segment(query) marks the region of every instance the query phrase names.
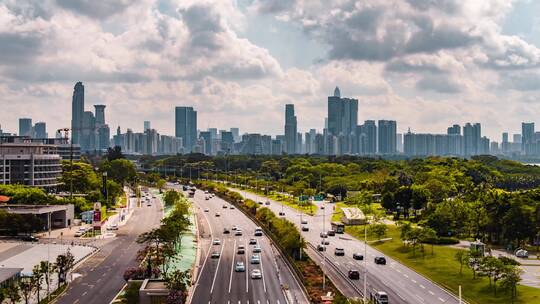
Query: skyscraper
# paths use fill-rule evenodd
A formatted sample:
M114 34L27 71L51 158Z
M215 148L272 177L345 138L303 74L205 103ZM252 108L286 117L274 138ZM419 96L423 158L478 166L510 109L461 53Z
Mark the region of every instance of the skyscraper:
M535 136L535 126L533 122L531 123L527 123L523 122L522 125L521 141L522 147L522 152L526 155L530 155L534 154Z
M390 120L378 120L378 154L394 154L397 152L396 147L397 140L396 139L397 127L396 121Z
M94 105L95 111L95 120L96 128L105 124L105 105Z
M83 127L84 107L84 87L82 82L77 82L75 86L74 85L74 90L72 100L72 118L71 122L72 136L72 144L81 144L81 135Z
M461 129L460 125L454 124L453 126L449 127L448 126L447 133L449 135L461 135Z
M476 123L472 124L467 122L463 128L463 153L467 156L480 154L482 152L483 148L482 144L481 127L480 123ZM488 150L489 148L489 142L488 144Z
M46 123L44 122L37 122L34 126L34 136L37 138L41 138L41 139L49 137L46 131Z
M193 147L197 142L197 112L191 107L175 107L175 136L181 138L183 142L184 146L184 153L190 153Z
M20 118L19 121L19 136L24 136L33 137L32 126L32 119L30 118Z
M287 104L285 107L285 127L284 125L285 133L285 149L288 154L297 154L297 119L294 112L294 104Z
M358 99L341 98L340 90L337 86L334 92L334 96L328 96L328 114L327 121L329 134L336 136L343 135L348 136L355 132L358 121Z
M143 132L147 132L146 131L151 129L151 125L150 121L144 121L144 127Z

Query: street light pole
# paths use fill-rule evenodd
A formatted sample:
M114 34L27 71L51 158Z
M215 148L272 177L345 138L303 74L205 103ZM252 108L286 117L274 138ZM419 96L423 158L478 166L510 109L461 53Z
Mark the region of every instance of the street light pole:
M363 302L366 303L367 299L367 222L364 226L365 229L364 234L364 297Z

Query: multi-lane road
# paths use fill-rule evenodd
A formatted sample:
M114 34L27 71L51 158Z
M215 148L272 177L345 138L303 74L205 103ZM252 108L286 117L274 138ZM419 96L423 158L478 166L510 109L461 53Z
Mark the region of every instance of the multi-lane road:
M324 239L329 241L325 252L316 251L316 246L321 243L322 239L320 235L321 232L330 230L331 216L333 205L327 202L324 209L319 208L314 216L302 215L297 210L284 206L280 203L252 193L231 189L240 193L245 197L257 201L270 201L270 205L265 206L277 214L283 210L286 218L295 223L298 227L305 226L309 227L309 231L302 231L302 235L309 244L308 254L323 266L323 270L347 297L362 297L364 288L363 273L367 268L367 292L382 291L388 293L390 303L431 304L459 303L458 299L452 294L409 268L386 256L387 265L378 265L374 263L375 256L385 256L381 252L346 234L337 234ZM348 271L353 269L361 271L360 280L351 280L347 277ZM345 256L335 256L334 252L336 247L345 249ZM364 255L364 260L360 261L352 258L353 253L358 253ZM308 224L301 224L301 220L307 220Z
M204 191L197 190L195 196L191 199L197 207L201 252L198 275L193 290L192 303L197 304L217 303L222 304L238 304L242 303L265 304L308 303L306 298L299 284L279 253L273 246L268 238L264 236L254 236L256 225L239 210L231 208L230 204L216 196L207 200ZM250 239L255 239L262 250L259 254L253 252L254 244L249 245ZM254 269L261 270L261 279L253 279L251 276ZM243 262L246 271L236 272L236 262ZM260 256L260 264L251 264L251 257L255 254ZM235 235L236 231L231 229L235 226L242 230L242 235ZM241 245L245 247L245 253L239 254L237 248ZM219 253L219 257L212 257L213 253ZM229 234L224 234L225 227L229 230ZM219 240L220 244L213 244L215 240Z
M155 197L149 207L146 203L140 207L136 208L131 218L126 225L122 226L116 232L117 236L99 249L101 250L85 262L79 268L74 271L82 276L73 281L69 286L67 291L55 302L59 304L103 304L110 303L125 284L123 274L126 269L137 265L136 257L139 250L143 246L135 242L138 236L142 233L158 226L163 214L161 201Z

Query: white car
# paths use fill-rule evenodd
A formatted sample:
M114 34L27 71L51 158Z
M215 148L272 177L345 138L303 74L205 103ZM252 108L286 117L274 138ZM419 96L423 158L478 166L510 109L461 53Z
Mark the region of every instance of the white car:
M308 221L306 219L302 219L301 222L301 224L308 224Z
M237 229L235 233L235 236L242 236L243 232L242 234L242 230L238 229Z
M253 248L253 252L255 253L259 253L263 250L262 249L259 245L255 245Z
M260 256L257 254L255 254L251 256L251 264L260 264Z
M118 230L118 225L116 224L112 224L106 229L111 230Z
M205 207L204 212L209 212L209 210L210 209L206 208Z
M221 243L219 239L214 239L212 244L215 245L221 245Z
M240 261L236 263L235 267L235 271L238 272L245 272L245 266L243 262L241 261Z
M253 269L251 273L251 278L254 279L260 279L262 278L262 274L260 270L258 269Z

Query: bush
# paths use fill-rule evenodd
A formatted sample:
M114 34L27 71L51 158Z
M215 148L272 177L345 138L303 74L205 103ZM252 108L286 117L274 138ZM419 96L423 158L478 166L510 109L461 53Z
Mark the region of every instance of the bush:
M457 244L459 243L459 239L452 237L439 237L437 238L433 238L424 240L424 243L428 244L441 245L450 245Z

